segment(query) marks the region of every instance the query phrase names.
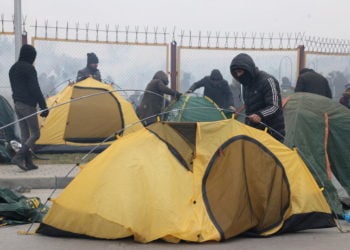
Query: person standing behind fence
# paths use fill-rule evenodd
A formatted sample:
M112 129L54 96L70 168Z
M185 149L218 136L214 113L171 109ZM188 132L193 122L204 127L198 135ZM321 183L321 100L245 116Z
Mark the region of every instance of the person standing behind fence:
M173 96L177 99L182 95L178 91L168 88L167 86L169 82L168 77L164 71L158 71L150 82L147 86L145 92L143 96L140 104L137 109L137 113L140 119L144 119L142 123L146 126L149 125L157 121L156 115L161 113L163 107L165 102L164 95L165 94Z
M101 81L101 75L99 69L97 69L99 61L99 60L95 53L87 53L87 66L84 68L78 71L76 79L76 82L78 82L90 77L94 78L96 80Z
M243 85L243 98L246 110L246 124L259 129L264 130L266 124L268 131L273 137L282 142L284 140L285 128L284 119L282 109L281 95L278 81L272 76L265 72L258 69L253 60L248 54L242 53L234 57L230 66L230 71L233 77Z
M213 101L222 109L223 109L226 116L231 117L233 113L230 111L235 111L234 104L233 95L230 88L228 83L223 77L221 73L217 68L211 71L210 76L206 76L200 80L192 84L192 85L186 93L190 93L194 92L198 88L204 87L204 96L208 97Z
M312 93L324 96L330 98L332 98L332 93L327 79L320 74L311 69L305 68L301 70L300 71L299 76L296 84L295 91L296 92L305 92Z
M350 84L348 84L344 87L346 87L345 91L343 92L342 96L339 100L339 103L350 109Z
M37 104L43 112L39 114L43 117L47 117L49 111L39 85L36 70L33 64L36 57L36 49L30 45L22 45L18 61L10 68L9 75L15 108L18 119L29 117L19 122L21 136L21 141L22 145L20 149L12 159L13 163L23 170L31 170L39 168L33 163L30 150L34 145L36 140L40 138L40 130L37 115L32 115L37 112Z

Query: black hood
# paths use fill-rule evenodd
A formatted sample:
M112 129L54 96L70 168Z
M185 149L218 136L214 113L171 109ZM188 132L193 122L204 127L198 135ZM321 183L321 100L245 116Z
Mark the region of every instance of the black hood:
M157 71L153 78L153 80L158 79L156 80L160 80L166 85L168 85L169 81L168 77L166 73L162 71L158 71L158 73Z
M235 57L233 59L230 66L230 71L232 76L241 83L243 84L247 84L243 82L242 83L242 79L239 79L235 76L234 71L234 70L241 69L245 71L245 77L251 80L255 79L255 78L257 74L257 69L253 60L249 55L244 53L240 53Z
M299 74L301 75L308 72L313 72L313 70L308 68L304 68L300 70Z
M23 61L27 62L31 64L35 61L36 55L37 54L35 48L33 46L26 44L21 47L19 58L19 61Z
M92 64L98 64L99 62L98 58L95 53L87 53L87 65Z
M210 77L210 80L217 81L222 81L223 79L223 77L220 71L216 69L212 70Z

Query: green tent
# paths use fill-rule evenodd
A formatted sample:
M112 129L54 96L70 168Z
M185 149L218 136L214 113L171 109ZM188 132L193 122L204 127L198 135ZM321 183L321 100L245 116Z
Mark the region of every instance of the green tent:
M203 97L188 95L183 95L179 100L170 104L165 111L167 112L170 111L166 116L164 120L169 121L194 122L202 122L222 120L227 119L227 117L223 111L209 98L205 96Z
M332 183L334 176L349 195L350 193L350 156L349 152L350 146L350 110L331 99L318 95L307 93L295 93L285 100L284 112L286 125L286 132L285 145L292 147L296 147L302 156L320 186L323 186L325 195L334 212L341 214L342 210L336 190Z
M10 126L3 129L0 129L0 162L9 162L11 157L10 154L8 143L12 140L18 140L18 136L16 135L15 126ZM15 114L13 109L8 102L4 97L0 95L0 127L2 127L10 123L11 123L16 120Z
M41 222L48 210L48 207L41 203L40 199L36 197L26 197L20 194L9 189L0 187L0 226L10 225L23 224L37 222Z

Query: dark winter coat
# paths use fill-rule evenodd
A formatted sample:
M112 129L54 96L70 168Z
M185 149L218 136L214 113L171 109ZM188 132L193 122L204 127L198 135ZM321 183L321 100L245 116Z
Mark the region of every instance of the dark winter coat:
M204 87L204 95L208 97L216 103L220 108L227 109L231 106L234 106L233 93L232 95L231 89L227 81L223 79L222 75L219 70L213 70L210 76L206 76L200 80L194 83L189 89L192 92L199 88Z
M283 137L285 134L285 126L282 108L280 88L277 80L272 76L263 71L261 71L256 67L254 62L249 55L243 53L236 56L233 60L230 66L231 73L243 86L243 98L245 105L247 116L254 114L260 115L262 124L260 123L254 123L247 119L246 120L246 124L256 128L264 130L265 128L264 123L269 127L267 128L273 128L268 130L270 134L278 140L283 141ZM234 70L241 69L245 71L244 75L240 78L234 75Z
M150 83L147 86L141 102L137 110L140 119L142 119L161 113L163 107L164 99L164 94L166 94L177 97L180 95L176 90L171 89L166 86L169 82L167 75L162 71L158 71L154 76ZM145 120L144 124L148 125L156 121L156 117L152 117Z
M77 82L84 80L90 76L96 80L101 81L101 75L99 70L98 69L94 69L87 66L85 68L78 71L76 81Z
M12 91L12 95L14 102L21 102L30 106L34 107L38 104L41 109L47 109L46 102L41 91L38 81L36 69L33 65L33 63L36 57L36 52L35 48L30 45L23 45L21 49L18 61L10 68L9 73L9 77Z
M307 92L316 94L324 96L330 98L332 98L332 93L327 79L320 74L311 69L303 69L300 74L297 81L295 89L295 92Z
M347 107L348 108L350 108L350 88L349 88L345 90L342 97L340 98L339 103Z

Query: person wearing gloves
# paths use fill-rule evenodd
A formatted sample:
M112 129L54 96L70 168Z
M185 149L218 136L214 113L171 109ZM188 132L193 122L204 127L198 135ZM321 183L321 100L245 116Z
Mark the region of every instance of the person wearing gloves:
M186 93L190 93L194 92L198 88L204 87L204 96L208 97L218 105L221 109L227 110L235 111L234 104L233 95L230 88L228 83L223 77L221 73L217 68L211 71L210 76L206 76L200 80L192 84L192 85ZM229 112L225 112L226 114Z
M278 140L283 142L285 134L285 124L282 109L281 94L278 81L272 76L265 72L258 69L253 60L248 54L242 53L234 57L230 66L230 72L235 79L243 85L243 98L246 110L246 124L259 129L264 130L267 126L268 133Z
M87 53L87 66L84 68L78 71L76 79L76 82L78 82L90 77L94 78L96 80L101 81L101 75L99 69L97 68L98 66L99 61L98 58L95 53Z
M40 130L37 116L32 114L37 113L37 104L42 111L39 116L47 117L49 113L47 106L39 85L36 70L33 64L36 57L36 51L34 47L30 45L22 45L18 61L9 69L9 77L11 85L12 93L15 109L18 119L29 117L20 121L19 124L21 136L21 141L22 145L20 149L12 159L12 163L16 164L20 168L25 171L39 168L33 163L30 150L33 146L40 136Z
M140 119L144 119L142 123L146 126L151 124L157 121L156 115L161 113L163 107L165 102L164 94L170 95L178 99L182 94L175 90L168 88L167 86L169 83L168 77L166 73L162 71L157 71L152 80L148 84L142 98L140 104L137 109L137 113Z

